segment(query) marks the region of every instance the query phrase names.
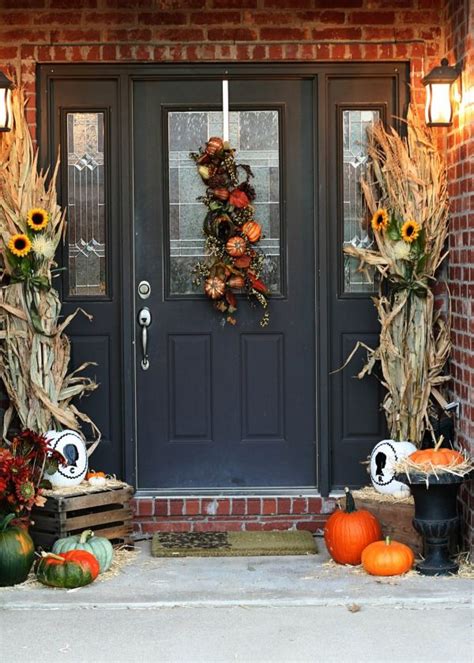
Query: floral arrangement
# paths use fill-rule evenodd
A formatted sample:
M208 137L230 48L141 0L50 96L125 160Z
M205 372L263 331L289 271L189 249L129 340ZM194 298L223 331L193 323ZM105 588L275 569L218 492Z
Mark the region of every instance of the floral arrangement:
M434 436L430 415L439 403L443 408L446 404L439 387L450 379L443 371L451 349L449 324L435 308L432 289L436 282L436 273L446 256L445 246L448 230L448 197L445 165L431 138L429 131L415 114L409 113L407 125L407 137L403 138L393 129L386 129L381 122L368 129L368 147L369 163L366 176L362 178L361 185L369 211L374 235L374 248L359 248L349 245L344 247L345 253L359 259L359 270L366 273L368 269L377 269L380 275L380 293L374 300L381 326L379 346L374 349L359 343L368 351L368 361L359 374L359 378L371 373L377 364L381 366L382 382L387 391L383 405L391 437L395 440L407 440L419 445L427 429Z
M78 410L72 399L96 388L96 384L90 379L79 375L85 364L69 375L70 343L64 331L77 312L60 322L61 305L57 292L51 285L56 266L54 258L57 247L64 235L66 217L57 202L56 183L59 161L52 173L38 170L38 153L34 149L24 113L25 101L22 87L13 90L12 107L14 122L12 132L0 134L0 274L2 286L0 290L0 375L8 394L10 405L3 422L3 438L7 438L13 414L17 415L21 428L43 433L53 428L70 428L78 431L81 421L89 423L99 438L99 432L90 419Z
M233 315L237 309L236 293L245 293L249 299L254 299L265 309L260 325L265 327L269 321L267 296L268 292L266 286L260 277L265 259L265 255L258 244L262 236L262 228L254 218L255 209L251 204L256 196L255 188L249 183L254 174L248 165L236 163L233 149L219 137L211 137L204 148L190 155L197 165L199 174L207 188L205 196L198 198L208 209L203 226L203 231L206 238L206 249L209 259L196 265L194 283L199 286L204 280L204 292L214 303L215 308L226 316L223 321L235 325L236 321ZM245 178L244 182L239 182L239 170L244 172Z
M43 506L46 500L41 493L43 488L51 487L48 481L43 480L44 472L52 473L56 471L59 464L66 463L60 452L50 450L46 438L29 430L26 430L13 438L8 448L0 448L0 521L7 513L14 513L17 518L27 519L33 506Z

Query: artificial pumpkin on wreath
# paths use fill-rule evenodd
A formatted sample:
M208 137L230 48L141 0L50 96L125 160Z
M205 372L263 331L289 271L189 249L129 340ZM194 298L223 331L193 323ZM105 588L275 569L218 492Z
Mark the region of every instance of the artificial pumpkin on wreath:
M334 560L341 564L360 565L362 552L368 545L382 538L382 533L380 525L376 517L367 510L357 510L351 492L346 487L346 510L337 509L329 518L324 529L324 537L329 553Z
M261 225L254 221L249 221L242 225L242 231L244 235L248 238L249 242L254 243L259 241L262 234L262 230Z
M392 541L389 536L383 541L377 541L368 545L362 552L362 564L365 571L371 575L384 576L401 575L411 570L414 562L414 552L406 545L396 541Z
M12 586L25 581L28 575L32 565L34 557L34 544L29 534L26 529L20 527L12 526L11 522L16 516L16 514L9 514L4 517L0 523L0 586Z
M233 236L227 241L226 246L226 250L229 255L233 257L238 257L243 256L246 250L247 246L245 239L239 236Z
M44 553L38 563L36 570L36 574L37 580L43 584L55 587L66 588L70 589L84 586L89 584L95 580L99 573L99 563L95 556L89 552L84 550L70 550L70 551L58 554L52 553Z
M99 563L100 569L100 573L107 571L110 567L113 557L113 547L109 540L104 537L98 537L90 530L86 530L80 534L63 538L56 541L53 547L52 552L56 554L65 553L72 550L84 550L94 555Z

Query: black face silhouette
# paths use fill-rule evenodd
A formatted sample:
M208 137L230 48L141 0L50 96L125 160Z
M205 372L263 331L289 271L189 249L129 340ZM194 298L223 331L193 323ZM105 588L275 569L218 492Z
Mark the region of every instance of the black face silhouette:
M77 461L79 457L79 453L77 447L73 444L66 444L62 452L69 465L76 467L77 465Z
M383 470L386 464L386 460L387 460L386 454L382 452L378 452L375 457L376 467L376 474L379 481L383 480Z

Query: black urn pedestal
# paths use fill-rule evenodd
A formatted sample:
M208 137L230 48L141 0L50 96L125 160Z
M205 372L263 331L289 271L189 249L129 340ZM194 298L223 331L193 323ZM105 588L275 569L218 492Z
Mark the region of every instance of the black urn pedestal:
M452 538L459 530L460 521L457 509L457 495L458 489L464 478L447 473L441 473L437 476L414 473L410 473L409 477L405 474L397 474L396 479L410 487L415 502L415 516L413 520L414 529L423 537L425 559L416 565L416 570L421 574L430 576L456 574L458 570L458 565L452 558L450 552L450 542Z

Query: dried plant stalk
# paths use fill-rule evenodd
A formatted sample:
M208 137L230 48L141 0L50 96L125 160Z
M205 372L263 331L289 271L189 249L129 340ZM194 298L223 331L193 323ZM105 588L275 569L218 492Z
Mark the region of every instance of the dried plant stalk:
M373 349L367 347L368 359L358 378L371 373L376 364L380 364L386 394L383 405L391 437L395 440L409 440L417 444L421 443L425 430L432 430L429 414L432 401L444 402L438 387L450 379L443 371L451 349L449 320L444 320L434 306L434 298L431 288L436 283L435 273L447 255L444 249L448 228L448 196L445 164L431 139L429 131L415 114L410 113L408 120L408 135L405 140L393 129L386 129L380 122L368 130L369 167L361 183L368 209L372 215L382 208L391 216L395 230L385 229L375 233L376 249L363 249L349 245L344 247L345 253L359 259L359 270L366 272L370 265L381 273L381 285L379 296L374 299L381 327L379 347ZM412 249L397 234L399 225L408 220L414 220L420 226L423 239L422 248L415 258L409 257L407 251Z
M55 289L51 287L51 270L55 265L53 256L36 261L36 273L20 282L13 281L14 267L11 255L6 249L12 235L28 233L27 221L28 210L41 208L47 211L49 219L47 228L42 235L53 253L64 235L65 217L57 202L56 183L59 165L59 159L48 182L48 172L39 171L37 165L38 154L34 149L24 113L25 99L21 86L13 92L13 106L14 124L12 132L0 135L0 241L3 264L3 283L10 283L0 288L0 376L4 383L11 404L4 417L3 436L6 440L13 413L16 412L22 427L43 433L52 428L68 428L79 430L81 421L89 424L98 440L101 435L93 422L72 403L72 399L97 388L94 381L79 374L88 364L68 374L70 355L70 342L64 331L77 312L60 323L61 304ZM37 285L38 276L43 285Z

